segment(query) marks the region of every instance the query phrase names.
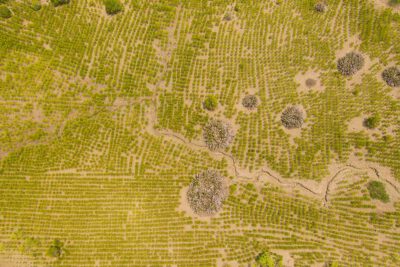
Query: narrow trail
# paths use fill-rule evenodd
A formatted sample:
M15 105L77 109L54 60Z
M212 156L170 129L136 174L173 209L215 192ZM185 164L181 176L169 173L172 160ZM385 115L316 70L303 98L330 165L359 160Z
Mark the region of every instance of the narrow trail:
M344 172L351 169L363 171L372 170L377 178L386 182L393 187L396 192L400 193L398 186L389 180L381 176L378 169L370 166L362 167L355 166L354 164L346 164L332 175L327 178L322 179L317 186L319 188L314 188L306 184L295 179L287 179L273 174L273 171L265 167L258 171L254 172L249 175L244 174L240 167L239 167L233 155L227 152L219 150L213 151L209 150L206 145L189 141L185 137L167 130L159 130L155 127L157 119L157 109L156 100L154 100L149 115L150 120L147 129L152 135L163 137L185 145L190 148L196 150L200 150L208 153L215 157L223 158L227 160L228 166L228 170L233 170L235 178L234 182L258 182L262 179L269 182L274 182L284 187L297 188L323 200L323 205L327 207L331 187L335 180Z

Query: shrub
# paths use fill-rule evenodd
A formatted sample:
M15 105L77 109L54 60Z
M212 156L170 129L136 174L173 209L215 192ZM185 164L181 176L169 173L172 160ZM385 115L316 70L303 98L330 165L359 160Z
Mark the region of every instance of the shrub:
M400 5L400 0L390 0L389 4L394 6L399 5Z
M218 101L216 97L214 96L208 96L203 103L203 106L206 110L213 111L218 107Z
M390 86L392 87L396 87L400 86L400 70L399 68L394 66L386 69L382 72L382 77L385 82Z
M283 266L282 259L276 255L263 251L256 257L256 261L259 267L279 267Z
M315 5L315 9L317 12L321 12L321 13L326 11L327 10L327 6L326 3L322 2L320 2Z
M110 15L114 15L122 11L123 10L123 6L119 0L105 0L104 2L106 10L106 13Z
M213 170L208 170L196 175L192 181L189 187L187 194L187 199L190 206L195 213L199 215L212 215L216 213L221 209L223 202L228 196L228 188L224 177L220 175L219 171Z
M37 11L41 10L41 6L42 7L40 3L34 3L36 4L32 4L31 8L35 11Z
M307 79L305 83L307 87L311 88L312 87L316 85L317 83L317 81L313 79L309 78L310 79Z
M232 13L231 12L227 12L224 16L224 18L222 18L226 21L230 21L233 20L234 17Z
M242 100L242 105L246 108L250 110L251 110L257 107L258 103L258 98L254 95L246 95Z
M208 148L211 150L223 149L229 146L229 145L232 141L234 136L231 128L230 125L219 120L215 120L213 119L207 123L204 127L203 130L203 134L204 140Z
M364 63L364 59L361 54L355 53L356 52L352 52L348 53L343 57L338 60L337 67L338 71L343 75L347 76L351 76L357 72L363 67Z
M389 202L389 197L385 189L385 187L383 183L378 181L372 181L370 182L369 182L367 187L370 194L370 196L372 199L376 199L380 200L385 203Z
M281 121L284 127L288 129L299 128L301 127L304 121L304 116L302 111L296 107L294 106L290 106L283 111L281 117Z
M380 118L377 114L376 116L372 116L365 119L363 123L365 127L370 128L368 129L373 129L379 126L380 120Z
M6 19L7 19L12 17L12 13L10 9L8 7L4 6L0 6L0 17Z
M70 3L70 0L51 0L51 2L55 7L63 5Z
M60 258L64 256L64 254L63 243L57 239L56 238L53 242L53 243L48 250L47 253L48 256L56 258Z

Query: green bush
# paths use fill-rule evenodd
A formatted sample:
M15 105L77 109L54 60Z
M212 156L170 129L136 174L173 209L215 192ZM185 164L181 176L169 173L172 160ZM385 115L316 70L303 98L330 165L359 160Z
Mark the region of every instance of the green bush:
M380 122L380 118L377 114L376 116L372 116L368 118L365 119L363 123L365 127L369 128L370 129L374 129L379 126Z
M122 11L123 7L123 6L119 0L105 0L104 2L107 14L112 15L114 15Z
M203 103L203 105L206 110L213 111L218 107L218 101L216 97L214 96L208 96Z
M62 5L68 4L70 1L71 0L51 0L51 3L56 7Z
M12 13L10 9L8 7L4 6L0 6L0 17L5 19L10 18L12 17Z
M63 248L63 244L60 240L56 239L53 242L53 243L48 250L47 253L48 256L56 258L60 258L63 257L64 253L65 253Z
M370 196L372 199L376 199L380 200L385 203L389 202L389 197L385 189L385 187L383 183L378 181L370 181L367 187L370 194Z
M35 11L39 11L42 7L40 1L35 1L31 4L31 8Z
M389 4L390 2L390 5L399 5L400 4L400 0L390 0Z
M279 267L283 266L282 263L282 259L276 255L263 251L256 257L256 261L259 267Z

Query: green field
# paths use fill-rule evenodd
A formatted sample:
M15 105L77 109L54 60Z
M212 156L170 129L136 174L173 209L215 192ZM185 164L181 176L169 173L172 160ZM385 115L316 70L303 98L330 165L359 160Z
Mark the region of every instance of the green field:
M327 0L325 12L315 11L316 0L69 0L0 0L0 267L106 266L111 267L146 266L263 266L259 260L268 257L281 260L282 266L400 266L400 87L389 85L381 75L386 68L400 65L400 13L394 2L389 6L378 0ZM217 170L227 179L229 194L218 215L206 217L192 214L185 205L185 192L195 175L207 169ZM202 130L214 119L230 124L234 136L225 149L208 149ZM338 59L353 51L362 55L364 63L353 76L342 75L337 67ZM282 125L281 114L290 106L298 107L305 116L300 129L287 129ZM243 99L247 95L256 95L254 108L244 108Z

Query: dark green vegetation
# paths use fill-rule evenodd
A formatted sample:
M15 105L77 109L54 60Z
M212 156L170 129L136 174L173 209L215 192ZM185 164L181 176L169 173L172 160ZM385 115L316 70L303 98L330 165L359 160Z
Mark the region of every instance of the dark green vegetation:
M390 5L391 5L395 6L400 5L400 0L389 0Z
M385 203L389 202L389 196L386 191L385 187L383 183L379 181L372 181L368 183L367 187L371 198L373 199L377 199Z
M210 150L214 150L223 149L227 148L233 140L234 136L233 132L230 125L220 120L211 119L203 128L203 135L204 141L207 146Z
M31 4L31 8L36 11L39 11L42 7L41 3L39 2L41 1L35 1Z
M2 18L7 19L12 17L12 13L10 9L8 7L4 6L0 6L0 18Z
M374 129L378 127L380 123L381 119L380 121L380 116L376 115L374 116L372 116L365 119L363 123L365 127L369 128L370 129Z
M70 3L70 0L51 0L51 2L55 7L63 5Z
M348 53L343 57L338 60L337 64L337 68L338 70L342 75L349 76L353 75L361 69L364 65L364 59L361 54L355 52L351 52L349 53Z
M383 79L389 86L394 87L399 87L400 85L400 68L394 66L386 69L382 72L382 77Z
M113 15L117 14L123 10L123 6L119 0L104 0L104 2L107 14L112 15Z
M260 253L256 258L257 265L260 267L281 267L283 266L282 261L282 257L280 257L274 254L267 252L264 251Z
M281 117L281 122L285 128L289 129L300 128L301 128L302 125L304 121L304 115L303 113L298 107L294 106L289 106L282 112Z
M199 215L213 215L217 213L222 207L224 201L228 196L228 188L224 177L222 177L219 171L213 170L206 170L199 174L197 174L190 184L187 194L187 199L190 206L195 213Z
M208 97L204 100L203 105L204 108L209 111L214 111L218 106L218 101L216 97L212 95L208 96L206 96Z
M50 257L57 258L59 259L63 257L66 253L64 247L63 249L64 243L57 239L55 239L52 244L49 248L47 252L47 255Z

